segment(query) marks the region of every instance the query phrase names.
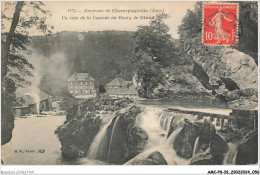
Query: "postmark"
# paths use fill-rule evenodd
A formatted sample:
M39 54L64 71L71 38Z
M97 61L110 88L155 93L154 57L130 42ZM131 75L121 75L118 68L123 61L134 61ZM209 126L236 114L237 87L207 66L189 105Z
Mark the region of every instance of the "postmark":
M203 6L203 23L202 44L206 45L221 46L236 46L238 43L238 13L239 15L238 3L204 3Z

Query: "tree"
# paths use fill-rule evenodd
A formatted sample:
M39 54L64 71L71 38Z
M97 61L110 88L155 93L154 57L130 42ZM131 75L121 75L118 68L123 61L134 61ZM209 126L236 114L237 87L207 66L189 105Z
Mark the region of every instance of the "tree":
M174 47L171 36L169 33L169 27L165 24L163 20L169 18L169 15L163 13L158 15L157 15L155 19L150 22L149 26L139 26L137 32L135 32L134 37L137 41L137 46L135 49L135 53L143 52L150 56L156 62L158 62L163 65L166 66L170 63L169 62L175 61L176 57L175 53L174 52Z
M143 54L138 56L140 57L140 61L136 62L135 67L136 65L136 69L134 75L134 81L135 81L137 85L137 89L140 96L146 98L153 98L157 96L158 95L154 93L154 89L158 87L160 84L164 84L164 76L161 70L161 66L162 67L159 63L153 61L151 57L149 55Z
M105 86L101 83L100 82L99 89L99 93L105 93L106 91L106 90Z
M12 104L15 98L15 91L17 87L24 86L30 83L24 78L27 76L32 76L30 69L33 69L33 65L27 60L26 56L32 53L28 48L30 44L30 40L29 33L28 29L35 28L42 32L47 32L48 27L45 23L46 16L41 17L38 15L38 12L45 14L49 14L49 11L42 8L45 5L41 2L35 2L29 1L27 2L19 1L17 2L5 2L3 11L1 13L2 20L1 23L1 28L3 32L1 39L1 57L2 61L1 66L1 78L2 76L1 89L2 104L1 108L2 112L1 119L1 130L4 135L2 135L1 142L2 145L6 143L11 139L12 135L12 130L14 126L14 117L12 111ZM6 15L8 10L14 10L13 16ZM7 27L10 22L10 29L7 31ZM33 15L29 15L33 11Z

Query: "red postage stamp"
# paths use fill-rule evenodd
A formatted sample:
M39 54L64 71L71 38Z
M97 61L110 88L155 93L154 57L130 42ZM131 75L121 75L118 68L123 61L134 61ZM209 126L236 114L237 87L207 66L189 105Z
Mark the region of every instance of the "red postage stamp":
M205 45L218 45L231 46L229 45L236 46L238 43L238 9L238 4L236 3L204 3L203 6L203 30L202 43Z

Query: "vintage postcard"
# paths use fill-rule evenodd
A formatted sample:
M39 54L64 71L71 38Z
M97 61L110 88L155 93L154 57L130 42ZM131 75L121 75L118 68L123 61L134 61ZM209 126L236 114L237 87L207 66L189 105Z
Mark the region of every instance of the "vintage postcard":
M104 168L108 165L130 165L134 168L138 165L166 165L172 165L172 173L177 173L177 167L182 168L182 172L188 173L189 169L201 165L189 173L214 174L258 174L258 5L258 1L167 1L163 2L153 1L1 1L1 155L2 173L33 174L37 172L28 170L11 171L7 165L61 165L65 168L74 165L89 167L88 165L101 165L96 170ZM210 165L237 165L220 169ZM238 165L249 165L243 169ZM186 164L189 168L180 166Z

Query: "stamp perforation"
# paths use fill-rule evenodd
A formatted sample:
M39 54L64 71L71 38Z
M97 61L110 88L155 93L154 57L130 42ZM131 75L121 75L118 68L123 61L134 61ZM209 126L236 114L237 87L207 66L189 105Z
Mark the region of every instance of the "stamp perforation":
M223 2L203 2L202 9L202 21L201 19L202 26L202 30L201 41L204 46L223 46L228 47L233 46L238 46L239 42L239 36L238 38L239 30L239 3L235 2L221 3ZM236 6L236 20L237 20L236 24L236 28L234 28L235 34L234 33L235 37L231 39L235 41L235 44L226 44L220 43L222 44L210 43L206 43L204 42L205 36L204 37L205 28L204 30L205 14L205 5L233 5L235 4Z

